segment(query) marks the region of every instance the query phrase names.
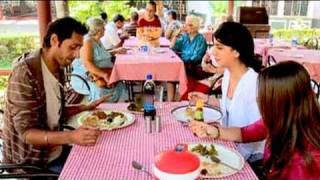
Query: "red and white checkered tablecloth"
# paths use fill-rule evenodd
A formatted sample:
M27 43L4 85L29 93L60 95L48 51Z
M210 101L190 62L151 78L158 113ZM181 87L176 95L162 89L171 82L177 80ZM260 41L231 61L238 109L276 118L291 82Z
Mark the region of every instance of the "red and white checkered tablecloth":
M63 169L59 179L74 180L94 179L95 180L140 180L149 178L145 173L137 171L131 167L131 162L135 160L145 165L150 172L152 171L152 163L155 155L164 150L173 149L176 144L194 142L212 142L221 144L227 147L235 149L236 147L233 142L219 141L215 141L211 139L202 139L200 140L191 133L189 128L183 126L173 118L170 111L173 108L184 104L180 102L178 103L168 103L156 104L157 110L157 115L161 115L162 129L161 133L153 133L149 134L145 133L143 118L143 115L135 115L136 119L135 123L125 128L112 131L105 131L99 138L96 145L92 147L88 147L75 145L72 150ZM239 173L229 176L223 179L238 180L254 180L258 179L248 164L246 163L243 169ZM127 103L118 103L116 104L104 104L99 107L105 109L126 110Z

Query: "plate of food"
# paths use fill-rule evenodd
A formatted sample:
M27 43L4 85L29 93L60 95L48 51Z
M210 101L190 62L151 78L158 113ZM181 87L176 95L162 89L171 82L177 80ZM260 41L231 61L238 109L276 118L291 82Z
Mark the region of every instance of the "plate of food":
M130 103L129 104L127 107L127 110L133 113L137 113L140 114L144 112L144 108L140 105L134 102Z
M98 110L96 111L88 111L83 113L78 119L79 126L80 125L81 125L97 127L101 130L110 130L122 128L131 125L135 120L134 115L130 113L119 111L108 110L104 111L102 110Z
M189 151L198 156L200 160L201 178L220 178L232 175L239 172L243 168L245 163L244 159L238 151L228 148L222 145L210 143L193 143L188 145L188 151Z
M176 120L184 122L187 122L194 119L194 113L196 109L196 107L194 106L185 105L173 109L171 112L173 116L174 116ZM203 112L204 122L209 123L215 122L219 122L221 125L222 117L223 117L222 112L218 109L214 107L208 106L204 106L203 108Z

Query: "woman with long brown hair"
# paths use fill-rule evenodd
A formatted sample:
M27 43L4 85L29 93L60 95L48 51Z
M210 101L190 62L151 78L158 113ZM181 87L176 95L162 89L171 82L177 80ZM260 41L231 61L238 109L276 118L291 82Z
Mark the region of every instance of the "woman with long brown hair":
M296 62L288 61L270 67L261 72L258 78L258 95L257 99L260 112L263 120L258 121L255 123L243 128L225 128L209 125L199 122L192 121L190 125L193 132L200 137L210 136L216 138L240 142L251 142L261 140L267 138L264 156L264 167L268 179L320 179L320 113L319 104L313 91L310 84L310 77L304 67Z

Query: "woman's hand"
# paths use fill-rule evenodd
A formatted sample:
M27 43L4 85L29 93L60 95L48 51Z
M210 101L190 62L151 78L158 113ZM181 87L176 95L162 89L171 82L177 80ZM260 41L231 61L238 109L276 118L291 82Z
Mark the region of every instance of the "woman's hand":
M193 104L195 104L198 99L200 99L204 101L204 102L208 102L209 95L199 92L190 92L188 95L188 97L189 101Z
M71 145L72 144L75 144L85 146L91 146L95 145L96 142L101 133L101 132L98 128L92 127L81 126L81 127L75 130L70 132L70 136L69 136Z
M216 73L217 69L216 67L211 64L207 63L205 63L202 67L203 71L211 73Z
M199 137L203 138L204 137L210 137L217 138L219 136L219 132L218 127L212 126L209 125L203 122L199 122L199 121L192 120L189 124L189 126L194 134Z

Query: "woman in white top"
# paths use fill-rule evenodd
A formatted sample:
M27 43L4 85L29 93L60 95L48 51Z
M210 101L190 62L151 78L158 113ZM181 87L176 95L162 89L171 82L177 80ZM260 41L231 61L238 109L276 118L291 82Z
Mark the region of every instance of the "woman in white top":
M223 122L223 126L230 127L228 126L242 127L253 123L261 118L256 100L257 94L257 73L261 67L261 63L254 58L254 44L253 39L248 29L239 23L233 22L225 22L214 32L214 50L213 52L214 58L218 65L225 68L222 83L222 98L220 102L212 96L207 95L199 92L191 92L188 97L191 101L195 101L196 99L201 98L208 102L208 103L216 106L220 106L224 116ZM238 148L240 152L246 159L252 158L253 162L261 157L256 158L258 153L262 155L264 146L264 142L260 142L255 143L239 144Z

